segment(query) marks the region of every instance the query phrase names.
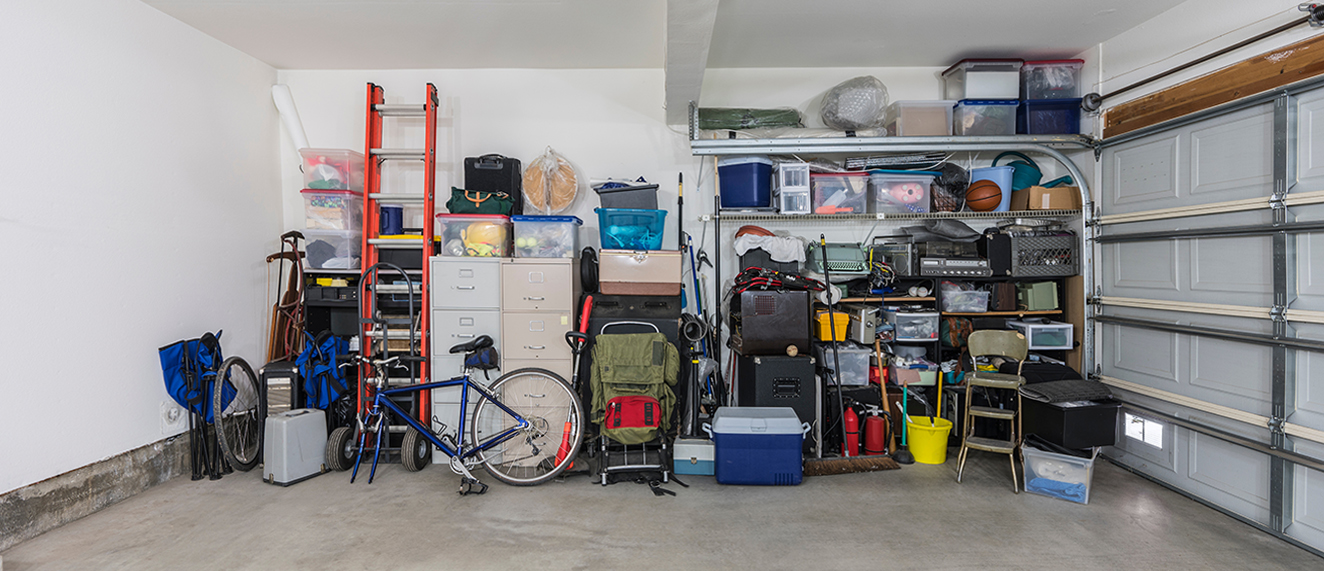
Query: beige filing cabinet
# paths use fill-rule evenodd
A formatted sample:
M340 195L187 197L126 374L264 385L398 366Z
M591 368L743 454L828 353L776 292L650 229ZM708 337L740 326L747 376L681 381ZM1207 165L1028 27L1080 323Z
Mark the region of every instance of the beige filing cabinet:
M443 257L430 257L432 283L431 296L431 346L432 382L440 381L461 375L464 355L448 353L451 346L470 341L481 335L490 335L501 354L501 258ZM433 431L442 430L438 421L446 426L444 433L454 434L459 426L460 387L449 387L431 390ZM474 380L485 385L501 376L501 370L490 370L486 379L480 370L473 373ZM476 392L469 395L469 410L473 409L477 400ZM433 460L444 463L449 460L438 451Z
M504 371L514 371L522 368L535 367L549 370L570 381L573 366L571 352L564 335L574 329L575 304L579 293L579 274L576 259L558 258L515 258L502 260L501 269L501 341L499 345Z

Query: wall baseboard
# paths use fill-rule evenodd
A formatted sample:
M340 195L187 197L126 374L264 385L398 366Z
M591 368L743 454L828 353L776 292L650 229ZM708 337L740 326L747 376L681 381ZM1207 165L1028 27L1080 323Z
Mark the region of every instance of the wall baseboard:
M162 440L0 495L0 528L6 531L0 538L0 551L133 496L177 476L189 473L189 442L186 434L176 438Z

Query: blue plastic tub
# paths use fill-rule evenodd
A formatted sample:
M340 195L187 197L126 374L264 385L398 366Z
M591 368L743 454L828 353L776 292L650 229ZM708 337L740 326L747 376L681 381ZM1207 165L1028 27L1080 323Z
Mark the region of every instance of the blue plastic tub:
M667 214L666 210L595 208L598 215L601 245L601 249L647 250L660 250L662 246L665 218Z
M712 424L703 426L710 434L714 443L714 475L718 483L732 485L798 485L803 479L802 443L809 426L800 421L791 407L721 407L714 415Z
M1017 120L1017 132L1021 134L1078 134L1080 128L1081 98L1071 99L1039 100L1022 101L1018 109Z
M771 207L771 177L773 162L763 157L750 156L724 158L718 161L718 170L720 182L721 208L736 209L767 208Z
M981 180L990 180L996 183L1002 191L1001 202L993 211L998 212L1004 212L1009 210L1014 166L996 166L994 167L977 168L970 170L970 177L971 183Z

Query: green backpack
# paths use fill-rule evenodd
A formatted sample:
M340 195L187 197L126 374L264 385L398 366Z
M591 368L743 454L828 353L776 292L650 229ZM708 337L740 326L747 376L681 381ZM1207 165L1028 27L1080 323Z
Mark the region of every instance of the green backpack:
M452 187L452 196L446 203L447 210L453 214L489 214L510 215L514 204L510 195L504 192L497 192L466 190Z
M600 433L622 444L641 444L652 440L669 430L676 398L672 388L677 382L680 364L678 350L660 333L597 335L593 342L590 385L592 392L591 420L600 427Z

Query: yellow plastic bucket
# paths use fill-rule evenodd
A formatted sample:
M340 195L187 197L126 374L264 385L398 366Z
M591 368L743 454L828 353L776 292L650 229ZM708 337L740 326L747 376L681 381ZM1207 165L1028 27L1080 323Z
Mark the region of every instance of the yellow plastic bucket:
M945 463L947 452L948 436L953 426L951 422L945 419L922 416L909 416L907 423L907 445L916 462L926 464L941 464Z

